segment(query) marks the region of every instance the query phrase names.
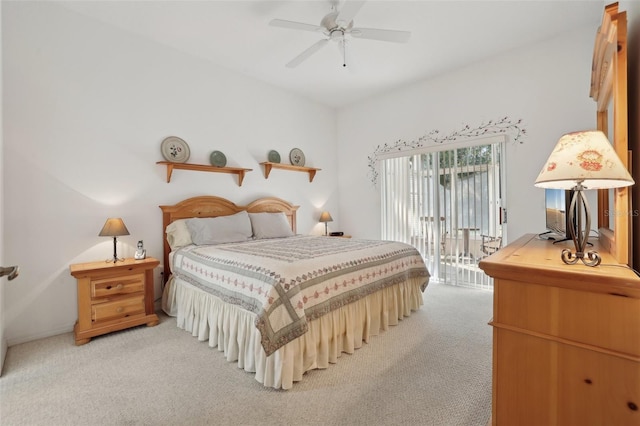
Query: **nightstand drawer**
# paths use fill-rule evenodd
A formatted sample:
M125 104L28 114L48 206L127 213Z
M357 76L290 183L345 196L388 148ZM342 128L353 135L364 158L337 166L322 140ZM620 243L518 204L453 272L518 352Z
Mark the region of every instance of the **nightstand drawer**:
M91 280L91 295L92 299L107 297L115 295L119 295L136 293L144 291L144 273L137 274L133 274L96 280Z
M129 317L138 314L145 314L144 294L136 296L108 302L93 304L92 307L92 320L94 323Z

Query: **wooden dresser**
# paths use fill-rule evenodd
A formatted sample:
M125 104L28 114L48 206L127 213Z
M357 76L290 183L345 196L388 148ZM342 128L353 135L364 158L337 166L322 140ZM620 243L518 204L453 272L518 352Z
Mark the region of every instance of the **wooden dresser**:
M159 260L152 258L147 258L142 260L126 259L122 262L108 263L104 261L70 265L70 272L77 280L78 320L74 326L75 342L77 346L89 342L92 337L119 330L143 324L154 327L159 321L157 316L154 312L154 300L153 269L159 265Z
M551 241L538 239L536 235L526 235L480 262L480 267L494 279L493 332L493 383L492 424L509 426L522 425L548 426L625 425L640 425L640 279L630 270L619 266L608 253L601 252L602 264L597 267L564 264L560 258L561 248L573 248L571 241L553 245Z

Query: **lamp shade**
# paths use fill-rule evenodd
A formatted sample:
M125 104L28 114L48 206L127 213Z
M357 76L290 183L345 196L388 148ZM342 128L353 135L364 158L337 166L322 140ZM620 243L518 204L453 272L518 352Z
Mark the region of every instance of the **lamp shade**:
M320 215L319 223L320 222L329 222L333 221L333 220L329 212L325 211Z
M603 132L596 130L588 130L569 133L562 136L559 140L542 169L535 182L535 186L543 188L570 189L574 188L579 181L585 189L596 189L615 188L633 185L634 181L616 153L611 144Z
M105 236L114 237L126 235L129 235L129 232L121 218L109 218L105 223L102 229L99 234L99 236Z

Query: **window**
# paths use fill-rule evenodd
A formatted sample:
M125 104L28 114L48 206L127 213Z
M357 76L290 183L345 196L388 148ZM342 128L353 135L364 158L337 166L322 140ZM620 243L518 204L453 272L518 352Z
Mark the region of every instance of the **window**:
M501 218L502 207L505 203L502 194L501 169L503 158L504 139L495 137L464 144L441 146L419 152L410 152L398 157L386 158L381 161L382 238L413 244L423 255L434 280L451 284L485 288L492 288L492 281L477 267L480 259L500 248L503 236Z

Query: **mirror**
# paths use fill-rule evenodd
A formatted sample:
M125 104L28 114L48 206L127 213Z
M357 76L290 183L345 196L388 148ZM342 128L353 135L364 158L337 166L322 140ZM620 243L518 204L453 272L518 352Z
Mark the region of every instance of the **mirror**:
M626 12L618 12L618 2L605 7L601 25L596 36L593 57L590 96L597 102L597 128L605 133L614 146L616 152L627 169L629 164L627 109L627 24ZM629 187L610 190L600 190L598 194L598 225L601 247L609 251L619 263L630 264L631 239L630 234L631 214L631 204Z

